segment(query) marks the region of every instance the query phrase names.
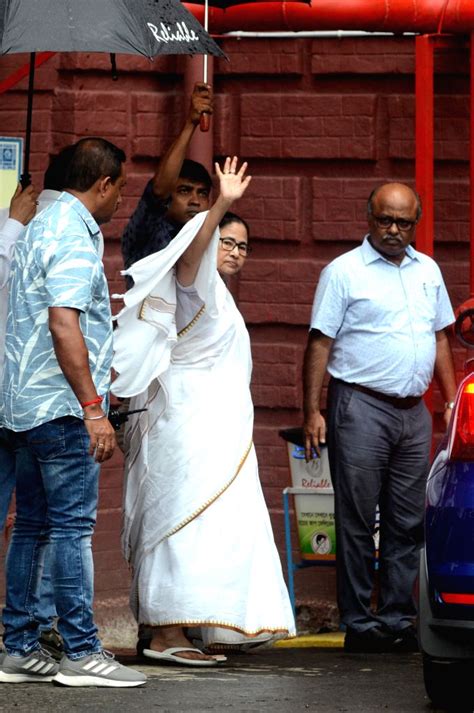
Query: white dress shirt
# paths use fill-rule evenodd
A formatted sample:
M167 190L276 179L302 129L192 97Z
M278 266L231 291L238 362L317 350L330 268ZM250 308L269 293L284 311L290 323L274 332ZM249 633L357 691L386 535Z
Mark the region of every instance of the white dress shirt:
M366 237L361 246L335 259L322 272L314 299L311 327L334 339L327 368L331 375L346 382L359 384L388 395L402 397L423 395L432 379L436 352L436 334L454 321L454 315L439 267L432 259L409 246L400 266L386 259L374 249Z

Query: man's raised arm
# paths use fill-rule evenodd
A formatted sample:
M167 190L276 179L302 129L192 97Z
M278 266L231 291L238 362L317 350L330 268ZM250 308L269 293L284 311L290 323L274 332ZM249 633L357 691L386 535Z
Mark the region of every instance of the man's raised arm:
M203 83L196 83L192 94L187 118L180 133L163 156L152 180L153 192L156 197L161 200L167 199L176 185L187 150L202 113L212 114L213 108L213 98L211 85Z

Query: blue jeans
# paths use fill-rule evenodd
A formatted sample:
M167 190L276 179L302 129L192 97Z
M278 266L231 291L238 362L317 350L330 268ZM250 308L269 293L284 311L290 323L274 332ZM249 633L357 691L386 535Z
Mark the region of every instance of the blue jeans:
M0 427L0 531L4 527L15 485L15 462L16 464L15 450L11 439L5 428Z
M91 540L97 509L99 466L88 453L89 437L83 422L79 419L67 416L41 425L28 431L12 434L17 447L26 450L29 456L27 468L21 468L17 473L17 517L7 557L7 587L6 604L3 614L5 649L12 655L26 655L38 647L38 633L39 585L48 543L51 549L51 568L59 631L63 639L65 654L73 660L102 650L92 612L93 594L93 566Z
M37 610L35 615L38 623L40 631L49 631L54 625L54 621L57 616L54 595L54 588L51 573L52 551L51 546L47 544L43 564L43 569L39 576L40 583L39 588L39 598Z
M4 428L0 426L0 531L4 527L16 481L16 468L28 468L27 464L30 457L25 448L19 448L11 434ZM56 614L54 602L54 591L51 579L49 563L50 557L48 551L46 554L44 571L41 579L37 618L41 630L48 630L52 628Z

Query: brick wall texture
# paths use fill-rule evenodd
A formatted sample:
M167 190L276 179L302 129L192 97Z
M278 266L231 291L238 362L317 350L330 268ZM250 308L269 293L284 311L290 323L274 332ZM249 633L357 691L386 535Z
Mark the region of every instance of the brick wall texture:
M254 361L253 394L256 411L255 438L264 490L271 513L279 550L283 552L282 488L290 483L286 450L277 432L280 428L301 423L301 364L314 289L324 264L357 244L365 233L365 200L375 184L394 179L414 183L414 38L370 38L359 39L271 40L261 39L223 40L230 62L215 62L216 113L212 123L216 159L233 152L248 160L254 179L250 191L236 208L250 223L254 252L233 288L251 335ZM118 56L119 80L111 81L107 55L58 55L37 71L32 158L33 180L39 188L49 154L84 135L101 135L120 145L127 152L129 177L121 209L105 228L106 248L104 261L112 292L122 291L119 237L155 165L155 160L179 130L186 104L182 78L188 59L170 57L154 61ZM436 58L436 256L443 269L455 306L468 296L468 146L469 134L468 57L462 48ZM120 553L122 461L119 453L102 468L98 523L94 541L97 597L104 599L127 594L128 574ZM26 82L0 98L0 135L21 136L25 126ZM1 59L0 79L27 60L26 56ZM333 576L317 576L314 590L322 596L333 591ZM435 410L440 411L441 397L435 392Z

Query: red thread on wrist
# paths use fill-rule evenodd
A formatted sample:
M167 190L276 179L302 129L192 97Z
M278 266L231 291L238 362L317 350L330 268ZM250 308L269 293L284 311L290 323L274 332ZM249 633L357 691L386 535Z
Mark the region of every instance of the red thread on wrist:
M103 402L103 398L102 396L98 396L94 399L86 402L84 402L80 404L82 408L96 404L99 404Z

